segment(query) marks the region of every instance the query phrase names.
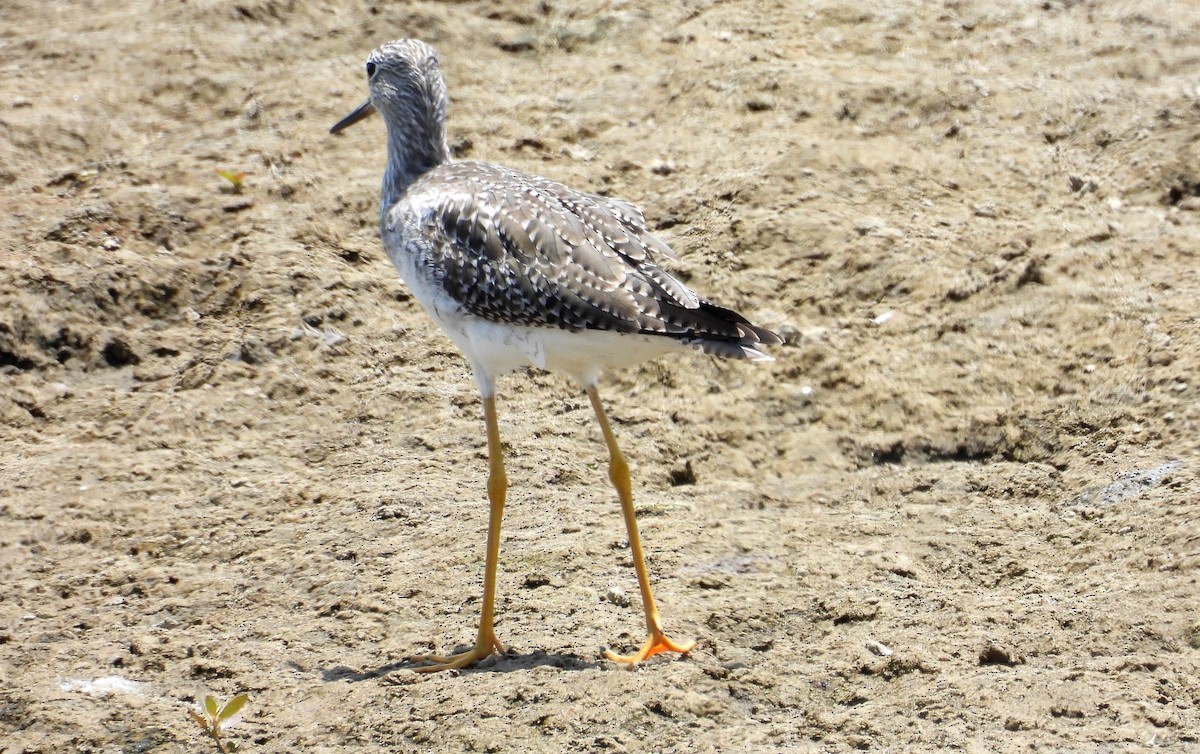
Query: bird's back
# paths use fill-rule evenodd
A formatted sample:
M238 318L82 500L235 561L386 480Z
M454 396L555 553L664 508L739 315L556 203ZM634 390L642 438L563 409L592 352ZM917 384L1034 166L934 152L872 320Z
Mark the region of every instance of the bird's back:
M703 300L657 264L657 257L672 256L670 249L647 229L641 211L623 201L573 190L560 183L483 162L464 161L442 164L417 179L382 218L385 244L410 259L393 258L402 271L422 279L411 284L431 286L430 295L454 302L464 316L498 324L574 332L597 331L665 339L719 356L760 360L768 358L756 346L779 342L775 335L748 322L744 317Z

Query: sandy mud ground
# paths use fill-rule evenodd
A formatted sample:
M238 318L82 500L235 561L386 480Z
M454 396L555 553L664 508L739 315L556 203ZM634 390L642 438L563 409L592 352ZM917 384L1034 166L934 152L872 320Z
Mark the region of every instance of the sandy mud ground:
M202 694L252 696L231 735L247 751L727 752L961 750L1200 751L1200 5L1185 0L1132 2L689 2L163 0L156 2L6 0L0 20L0 753L214 751L186 715ZM458 156L492 160L634 201L683 258L670 266L699 290L787 336L773 364L756 366L687 355L609 376L602 389L632 465L650 565L669 632L700 643L687 659L656 659L631 673L601 659L602 648L629 649L643 637L636 587L601 440L586 400L566 381L542 373L505 379L499 396L512 485L501 565L498 633L512 651L460 675L416 676L403 659L471 641L477 623L486 510L482 413L465 364L405 290L378 247L375 213L384 142L378 118L333 138L325 130L365 97L362 62L375 45L413 35L439 47L452 98L451 141ZM216 169L247 173L241 194L228 192Z

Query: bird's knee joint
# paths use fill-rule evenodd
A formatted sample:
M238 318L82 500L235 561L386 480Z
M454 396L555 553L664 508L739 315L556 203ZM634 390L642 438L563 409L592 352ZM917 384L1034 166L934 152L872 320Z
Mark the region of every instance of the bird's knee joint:
M611 480L615 483L620 481L629 477L629 469L627 464L623 458L617 457L610 460L609 469L609 475Z
M487 487L490 496L494 496L504 494L508 487L508 480L505 473L501 472L491 474L488 479Z

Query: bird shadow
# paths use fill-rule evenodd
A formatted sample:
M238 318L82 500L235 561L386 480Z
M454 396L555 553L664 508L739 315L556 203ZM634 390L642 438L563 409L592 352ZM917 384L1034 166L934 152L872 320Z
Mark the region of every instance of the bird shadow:
M525 653L507 652L490 656L479 662L455 672L462 674L491 673L504 673L529 670L536 667L550 667L571 671L576 671L600 667L598 662L590 661L573 654L550 653L540 650ZM375 679L386 679L394 673L405 670L418 671L431 664L417 659L402 659L373 668L358 670L344 666L337 666L320 669L321 680L328 682L344 681L352 683Z

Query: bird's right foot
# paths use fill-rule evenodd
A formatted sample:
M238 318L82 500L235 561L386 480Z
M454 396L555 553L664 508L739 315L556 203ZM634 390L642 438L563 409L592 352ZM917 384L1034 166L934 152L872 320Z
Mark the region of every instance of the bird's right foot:
M695 641L679 644L665 635L660 628L655 627L646 641L637 653L629 655L621 655L609 650L604 653L607 659L630 666L635 665L659 653L668 652L686 655L695 647Z

